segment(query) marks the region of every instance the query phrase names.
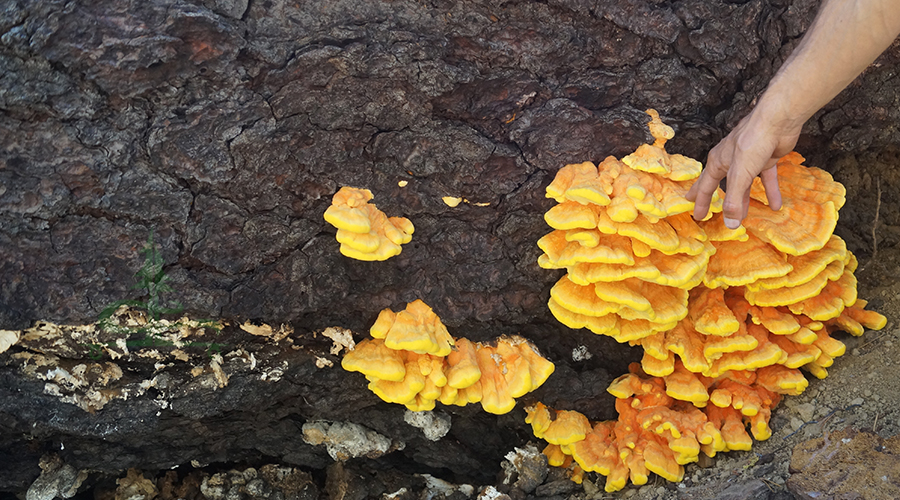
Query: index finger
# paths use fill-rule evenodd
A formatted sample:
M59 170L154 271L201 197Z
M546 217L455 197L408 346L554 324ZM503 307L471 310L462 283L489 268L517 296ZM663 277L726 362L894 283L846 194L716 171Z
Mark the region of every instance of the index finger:
M721 181L725 176L727 171L722 158L723 145L724 141L717 145L708 153L706 165L703 168L698 179L693 184L686 195L686 199L695 203L693 214L694 220L703 220L707 216L713 195L717 190Z
M745 215L748 202L744 200L750 196L744 196L748 193L754 177L748 173L748 169L744 166L748 160L740 154L736 154L733 162L727 176L725 197L723 205L723 213L725 225L731 229L737 229L740 225Z
M701 172L700 176L691 187L686 195L686 199L695 203L693 214L695 220L702 220L707 216L711 202L712 197L718 187L722 177L717 178L711 169L705 169Z

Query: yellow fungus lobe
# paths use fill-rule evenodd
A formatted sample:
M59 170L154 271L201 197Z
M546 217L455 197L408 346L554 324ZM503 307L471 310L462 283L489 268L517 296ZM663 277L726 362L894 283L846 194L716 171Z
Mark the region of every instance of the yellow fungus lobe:
M399 254L401 250L401 245L410 242L415 227L408 219L401 217L388 217L369 201L374 197L369 190L349 187L343 187L333 196L332 203L325 212L324 219L337 228L336 240L341 244L340 251L344 256L365 261L382 261Z

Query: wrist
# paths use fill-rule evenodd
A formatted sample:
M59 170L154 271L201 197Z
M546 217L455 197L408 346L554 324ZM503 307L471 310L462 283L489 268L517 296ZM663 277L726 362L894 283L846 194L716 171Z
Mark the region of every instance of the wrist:
M772 131L777 135L798 135L804 124L816 111L810 106L804 105L804 100L797 95L798 90L802 93L802 89L782 88L777 77L772 81L767 89L759 98L754 108L750 114L750 120L754 121L756 125Z

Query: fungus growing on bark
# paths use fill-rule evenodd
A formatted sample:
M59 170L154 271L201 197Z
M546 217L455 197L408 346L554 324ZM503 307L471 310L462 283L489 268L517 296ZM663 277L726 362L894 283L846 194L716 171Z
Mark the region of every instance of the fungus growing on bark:
M780 401L781 395L793 389L780 387L773 379L782 380L788 378L771 370L761 374L766 380L758 380L755 371L731 372L716 378L697 377L689 381L692 374L679 368L676 373L667 377L648 377L638 364L632 364L629 372L612 382L608 391L616 397L617 421L590 422L581 414L571 411L557 411L539 403L527 408L526 422L531 424L534 435L551 443L543 450L551 465L564 465L568 455L585 471L592 471L607 476L606 492L621 490L629 479L636 485L646 484L650 473L655 473L670 481L679 482L684 476L684 465L698 460L701 452L711 458L721 451L750 449L752 438L763 441L772 435L768 423L772 408ZM703 392L705 396L693 398L707 402L701 409L688 401L671 397L685 383L694 387L689 392Z
M521 336L504 336L491 343L474 343L464 338L453 339L432 309L419 299L397 314L387 308L381 312L369 332L373 338L363 340L341 360L344 370L362 372L369 381L369 388L384 401L406 405L412 411L433 410L436 400L446 405L463 405L480 402L485 411L496 414L508 413L515 405L515 400L542 385L555 369L554 365L540 355L536 348Z
M786 255L786 263L791 266L791 271L776 277L760 279L753 282L747 283L747 288L752 291L776 289L786 287L795 287L811 281L833 263L839 261L843 264L847 259L849 255L844 241L836 235L832 235L823 248L796 256L792 255Z
M549 309L558 320L569 327L589 329L644 348L643 361L610 385L609 392L617 397L618 422L597 422L581 441L549 445L545 451L555 463L567 463L571 456L581 470L606 474L608 492L623 487L628 477L642 485L650 471L670 480L681 480L682 465L696 459L700 450L712 457L718 451L751 448L752 437L762 441L772 435L767 420L782 395L799 395L809 384L799 368L821 378L846 347L830 334L839 329L855 335L886 326L886 317L865 309L866 302L856 297L855 258L840 238L832 234L846 192L824 171L802 165L803 158L794 152L779 160L779 182L785 200L781 211L771 211L759 180L754 180L748 216L736 231L726 228L718 205L704 222L694 222L687 212L694 207L683 198L691 179L699 175L699 162L667 153L663 145L674 133L651 111L654 144L646 144L620 161L610 156L595 169L590 163L565 166L546 192L559 203L547 220L555 230L539 240L541 267L568 271L550 291ZM553 411L536 405L528 416L539 438L554 424Z
M822 248L831 236L836 225L838 214L833 202L829 201L819 204L798 199L785 198L782 203L782 208L778 211L774 211L756 200L750 200L747 216L743 222L748 232L771 244L780 251L792 255L800 255Z
M531 423L535 436L546 440L549 444L560 445L567 445L584 439L586 434L592 429L587 417L577 412L564 410L554 412L555 416L551 418L550 410L541 403L537 403L535 407L527 409L526 423Z
M548 212L547 220L555 230L538 241L544 253L538 260L541 267L568 270L551 290L549 308L559 321L572 328L582 328L645 347L644 370L657 377L672 374L678 357L687 370L714 377L730 370L751 370L778 363L793 367L804 363L821 376L824 368L815 349L808 347L810 329L801 330L802 317L821 322L840 317L838 323L854 332L862 332L862 324L841 312L856 301L853 259L842 240L832 234L838 208L844 204L844 188L822 170L802 166L803 157L793 153L779 160L785 192L797 194L780 212L770 210L759 182L753 187L750 214L738 230L728 229L714 207L710 218L697 224L687 213L693 206L681 202L690 181L699 174L699 162L665 152L664 143L674 135L652 110L650 128L655 140L619 161L609 156L596 169L590 162L565 166L546 190L559 204ZM869 324L878 325L878 315L868 318Z
M451 352L454 342L446 328L430 307L422 301L418 299L408 304L404 311L395 313L389 309L382 310L369 332L373 338L382 339L388 348L396 350L405 350L423 354L427 353L439 356L447 356Z
M352 350L353 354L345 356L342 360L342 366L345 370L359 372L380 379L390 381L402 381L406 375L406 365L404 357L401 352L387 347L382 339L372 339L360 343Z
M842 208L845 202L846 191L843 185L835 181L829 173L816 167L801 165L806 159L797 152L792 151L778 160L776 164L779 180L779 189L784 199L801 200L820 205L831 202L836 210ZM751 186L750 197L768 205L765 189L760 179L756 177Z
M746 285L763 279L783 276L791 271L792 267L787 261L786 256L764 241L750 233L744 241L737 240L713 241L716 258L710 260L703 281L706 286L712 288L723 286L729 287Z
M545 219L554 231L540 239L539 246L545 253L538 259L541 267L568 271L553 288L548 306L559 321L573 328L588 328L595 333L609 335L621 342L631 342L672 328L687 315L687 291L701 282L711 255L715 250L702 229L689 215L693 205L684 198L692 180L699 175L701 164L686 157L668 154L663 146L674 134L671 128L662 123L654 110L648 110L654 143L641 146L635 153L620 160L609 156L596 167L590 162L566 165L547 188L547 196L559 202L546 213ZM716 197L712 212L721 211L721 201Z
M401 217L388 217L369 202L373 197L370 190L348 187L343 187L333 196L332 203L324 213L324 219L338 229L336 239L341 244L340 250L343 255L359 260L370 261L382 261L399 254L401 250L401 245L410 242L415 227L408 219Z

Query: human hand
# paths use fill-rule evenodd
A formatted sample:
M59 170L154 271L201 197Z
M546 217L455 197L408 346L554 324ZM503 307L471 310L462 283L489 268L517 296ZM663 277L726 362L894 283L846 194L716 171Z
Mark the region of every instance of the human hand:
M701 220L707 215L712 197L722 179L727 177L724 204L724 218L727 228L736 229L747 215L751 185L755 177L760 176L771 209L780 210L782 201L778 186L776 164L777 160L791 151L796 144L802 125L769 118L766 112L757 107L746 117L718 144L709 152L706 164L699 177L687 193L686 198L695 203L693 215L696 220Z

